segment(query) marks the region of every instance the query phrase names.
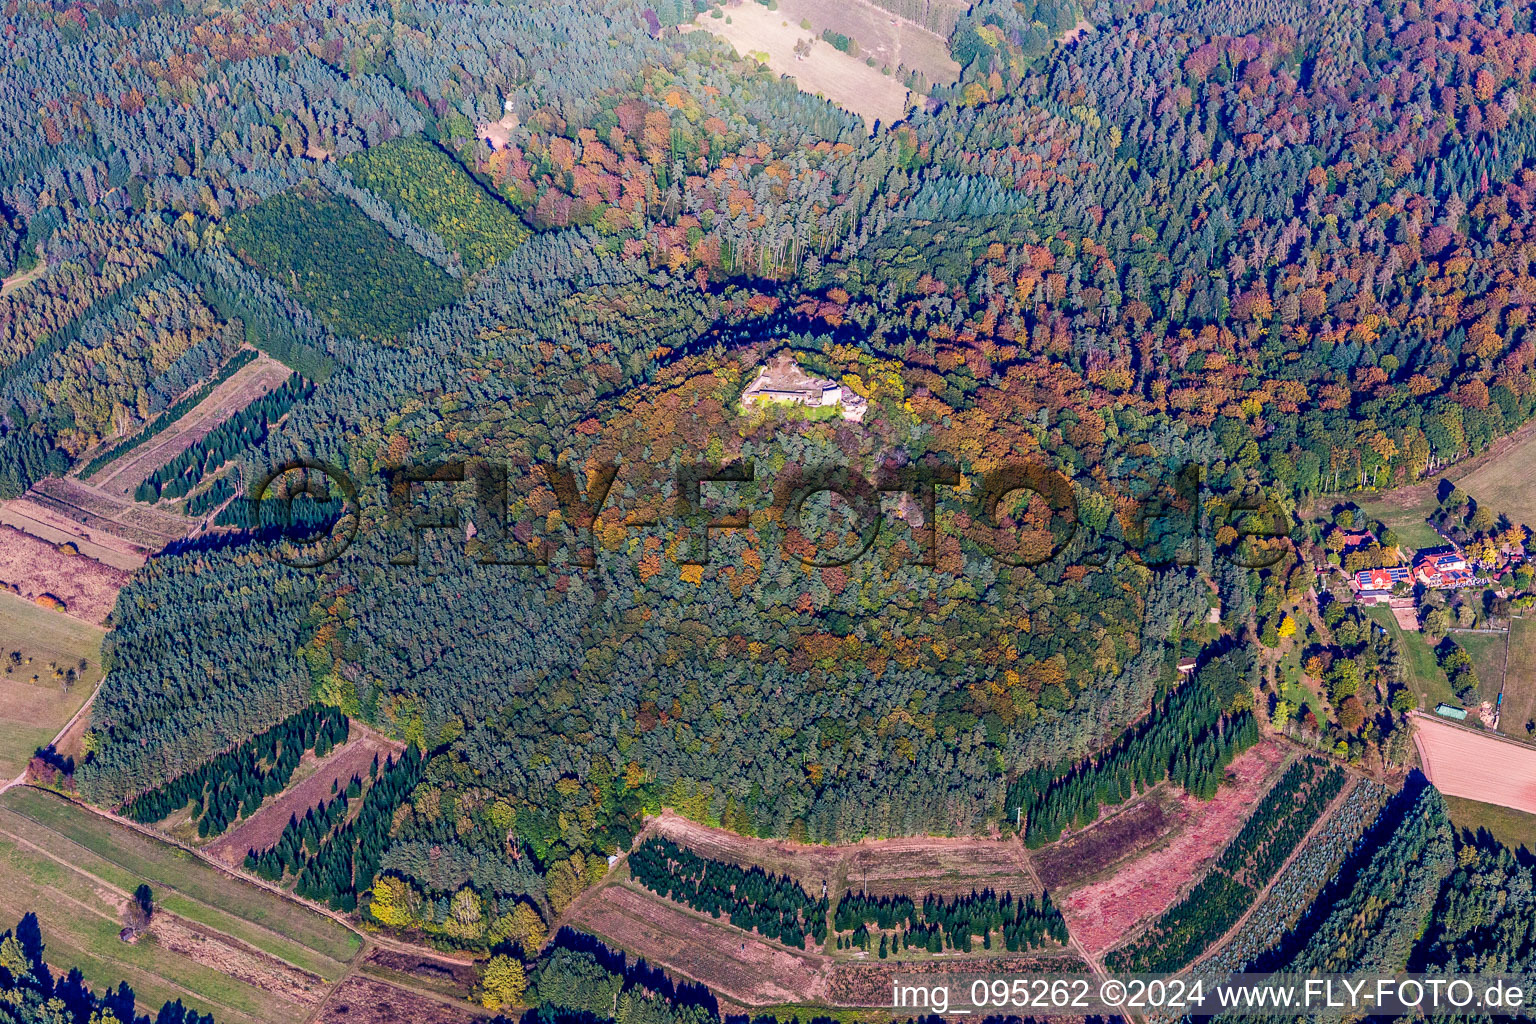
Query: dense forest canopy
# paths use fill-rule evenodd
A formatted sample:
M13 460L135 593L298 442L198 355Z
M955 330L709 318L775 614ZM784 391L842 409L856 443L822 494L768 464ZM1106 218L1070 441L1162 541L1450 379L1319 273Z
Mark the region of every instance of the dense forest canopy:
M877 129L699 32L651 31L639 3L285 2L235 5L10 0L0 114L0 271L48 271L0 303L0 496L10 497L149 423L250 343L303 377L146 483L139 500L180 496L236 455L248 482L296 458L336 466L361 488L357 543L320 569L285 566L262 530L213 534L152 559L120 595L79 785L91 799L119 807L192 773L320 700L424 753L367 823L366 875L384 871L378 917L489 946L509 936L520 905L559 912L661 805L744 833L825 841L1027 825L1043 838L1099 799L1075 780L1178 781L1206 796L1231 756L1254 740L1255 645L1282 598L1305 592L1312 572L1279 543L1254 562L1241 523L1255 488L1281 520L1317 495L1416 480L1508 433L1536 411L1530 255L1536 42L1529 8L1495 2L1104 0L1089 7L985 1L952 18L923 5L883 5L944 32L962 74L898 124ZM822 498L798 524L772 496L799 472L832 463L860 476L945 473L944 503L886 493L879 542L844 564L820 565L812 550L865 548L857 510ZM1198 656L1200 764L1173 762L1164 749L1101 771L1091 759L1177 688L1179 658ZM863 421L738 408L758 365L782 349L869 403ZM315 896L369 904L371 878L295 837L261 869L275 877L307 867ZM1059 473L1079 528L1065 531L1047 495L1010 491L996 529L977 509L988 474L1023 465ZM750 510L736 530L712 532L704 565L680 473L699 463L752 468L754 478L700 489L706 516ZM390 472L477 459L464 478L390 492ZM1387 660L1387 641L1351 629L1337 659ZM1428 834L1412 838L1440 869L1446 842Z

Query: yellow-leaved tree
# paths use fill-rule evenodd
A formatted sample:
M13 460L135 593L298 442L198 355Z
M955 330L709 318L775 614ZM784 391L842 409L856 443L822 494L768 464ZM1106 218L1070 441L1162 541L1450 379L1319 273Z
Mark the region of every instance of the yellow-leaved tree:
M481 979L482 994L481 1001L483 1006L492 1011L518 1005L527 988L527 979L522 964L510 956L499 955L492 958L483 969Z

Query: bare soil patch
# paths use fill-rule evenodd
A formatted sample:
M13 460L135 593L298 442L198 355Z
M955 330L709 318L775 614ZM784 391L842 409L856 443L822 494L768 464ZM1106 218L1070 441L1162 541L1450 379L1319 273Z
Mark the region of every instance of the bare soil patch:
M1411 605L1400 605L1394 604L1390 606L1390 610L1400 629L1406 632L1419 632L1420 626L1416 608Z
M920 900L927 894L955 896L986 888L1020 894L1035 893L1038 889L1026 868L1018 842L980 838L911 837L829 846L796 843L786 840L750 838L696 823L666 810L648 828L707 857L790 876L815 897L822 895L823 882L836 900L840 883L850 890L863 890L877 895L904 894Z
M887 125L905 117L908 91L901 80L842 52L819 37L820 28L804 29L784 11L771 11L753 2L729 9L730 22L703 15L696 20L695 26L723 37L740 55L765 54L768 68L791 78L803 92L821 96L863 118L872 127L875 120ZM802 60L794 51L797 42L813 39L809 56Z
M1061 44L1065 46L1073 44L1093 29L1092 23L1085 20L1079 20L1073 28L1064 33L1060 40Z
M846 879L849 890L860 889L874 895L903 894L919 901L926 895L954 896L990 888L999 892L1010 891L1018 895L1037 893L1038 887L1023 864L1021 845L1013 841L914 837L873 842L848 849Z
M153 473L209 434L217 426L254 401L280 386L293 373L289 368L262 353L218 386L196 407L149 441L108 464L87 480L91 485L109 494L130 498L139 484Z
M1075 953L1061 952L1052 954L1003 956L986 958L945 956L923 962L893 961L858 963L841 962L836 965L833 982L833 1004L843 1006L890 1007L893 980L896 976L927 975L933 976L979 974L1002 976L1052 975L1086 973L1088 967ZM1058 1022L1065 1019L1052 1016L1051 1020Z
M299 782L265 803L257 812L207 846L205 851L232 867L240 864L249 850L263 851L276 844L291 817L302 818L306 811L333 797L332 782L336 784L338 792L344 790L353 776L357 776L367 785L370 765L377 755L381 765L389 756L402 750L403 746L386 740L354 723L352 739L316 764L313 754L307 752L299 770L314 769Z
M28 601L37 602L39 598L52 597L62 604L66 614L94 624L104 623L112 610L118 593L128 583L129 573L97 561L64 545L51 543L6 525L0 525L0 589L6 589Z
M1253 807L1272 782L1288 753L1278 742L1264 741L1235 760L1226 772L1226 782L1212 800L1206 803L1181 793L1175 811L1179 824L1163 842L1124 862L1108 876L1064 894L1052 893L1072 935L1092 957L1114 946L1169 909L1201 875L1208 864L1238 832Z
M354 975L346 979L335 991L314 1019L314 1024L472 1024L488 1016L466 1003L462 1008L448 1006L441 1002L371 978Z
M41 260L29 270L15 274L0 281L0 297L8 296L43 276L47 270L47 263Z
M1030 852L1031 859L1046 889L1053 892L1065 891L1082 885L1118 863L1163 840L1184 821L1181 792L1165 783L1133 799L1086 828L1044 848Z
M161 911L152 919L149 930L161 946L210 968L284 999L305 1006L317 1004L324 998L328 986L322 979L283 962L261 951L238 942L204 927Z
M1427 714L1415 714L1415 741L1425 774L1441 793L1536 814L1536 749L1449 723Z
M820 896L822 880L832 881L840 872L845 854L850 848L796 843L788 840L748 838L725 830L702 825L666 810L649 824L649 829L692 849L700 855L748 867L759 866L770 872L789 875L815 896Z
M828 957L790 950L689 911L656 895L611 883L583 897L568 912L567 922L613 945L721 991L736 1001L753 1006L800 1002L830 1003L831 999L833 966Z
M451 964L440 959L424 957L380 948L369 953L365 962L369 965L412 977L427 985L438 986L451 986L465 996L478 981L478 972L472 963L466 962Z

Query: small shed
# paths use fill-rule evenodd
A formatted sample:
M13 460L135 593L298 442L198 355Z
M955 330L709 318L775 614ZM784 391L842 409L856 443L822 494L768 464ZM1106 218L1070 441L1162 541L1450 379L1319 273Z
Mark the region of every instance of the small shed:
M1178 660L1177 665L1177 669L1180 675L1186 676L1192 674L1195 670L1197 666L1197 659L1193 657L1183 657Z
M1445 703L1440 703L1436 708L1436 714L1458 721L1464 721L1468 718L1468 713L1466 709L1458 707Z

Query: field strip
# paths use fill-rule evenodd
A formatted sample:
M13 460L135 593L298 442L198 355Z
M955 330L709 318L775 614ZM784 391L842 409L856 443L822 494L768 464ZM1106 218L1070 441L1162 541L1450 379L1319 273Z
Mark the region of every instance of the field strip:
M1099 960L1089 954L1086 948L1072 932L1064 917L1063 924L1068 936L1068 947L1083 960L1095 977L1101 981L1107 977ZM1028 874L1039 892L1047 893L1043 883L1035 869L1027 848L1017 838L1017 857L1022 867Z
M82 867L34 843L0 824L0 834L22 846L32 850L51 861L89 881L110 889L122 891L121 885L86 870ZM254 950L294 969L323 978L305 966L294 963L273 952L247 943L238 936L224 930L216 925L187 916L186 920L218 932L222 937L233 942L249 945ZM162 904L168 907L175 901L163 899ZM176 895L189 900L185 895L176 890ZM337 961L338 975L343 964ZM192 899L193 904L200 902Z
M480 1015L484 1012L478 1005L466 999L454 997L446 993L437 992L421 985L407 974L374 964L365 963L361 957L354 972L388 985L437 1002L448 1007Z
M0 525L6 525L45 542L56 545L72 543L81 554L116 569L131 572L143 566L146 560L143 555L102 545L77 532L71 532L36 516L32 512L43 513L42 509L22 499L0 502Z
M198 405L166 428L155 438L109 463L85 482L112 494L129 498L143 480L204 438L215 428L243 408L281 385L292 373L291 369L262 353L219 385Z
M71 799L28 788L22 791L59 800L59 806L74 812L83 812L136 835L141 839L197 860L221 881L238 886L259 889L277 897L290 907L340 926L352 947L345 958L332 956L248 917L239 916L189 894L183 889L176 890L191 905L204 908L308 950L339 965L351 963L371 945L453 966L463 966L464 960L428 947L398 940L380 933L363 933L345 916L321 904L315 903L255 876L232 870L200 851L152 829L100 808ZM11 810L18 816L90 853L98 859L124 870L130 870L125 865L117 864L67 835L27 815ZM227 929L212 923L199 921L226 934ZM0 814L11 809L0 804ZM183 912L181 916L198 920Z
M15 826L4 824L11 815L85 854L84 863L96 862L96 868L114 869L124 876L117 881L104 877L103 882L118 889L132 888L136 875L144 875L140 880L161 884L174 894L175 899L166 898L165 905L182 916L228 935L242 937L231 926L248 928L269 938L267 943L251 942L257 948L279 960L322 977L339 975L346 960L328 954L303 941L246 916L241 916L198 897L168 881L135 870L127 865L106 857L69 836L9 807L0 809L0 831L16 836ZM83 874L94 875L55 853L55 858ZM330 970L316 970L316 965L297 962L312 956Z
M164 987L192 1005L209 1005L218 1011L218 1020L250 1021L254 1024L267 1024L263 1017L250 1015L251 1008L244 1009L187 987L182 983L127 960L90 949L50 929L46 943L48 949L56 953L61 947L71 953L68 957L55 956L50 959L67 961L68 966L96 963L108 966L111 974L128 981L138 997L141 991ZM0 888L0 907L7 920L42 909L39 917L46 920L47 902L71 904L105 923L109 932L116 933L121 923L80 901L55 889L44 893L35 887L23 886L16 878L9 878L6 885ZM103 986L111 983L107 977L90 980ZM164 999L156 996L152 1002L163 1003ZM150 1011L157 1010L159 1006L146 1006ZM140 978L150 980L146 985Z

